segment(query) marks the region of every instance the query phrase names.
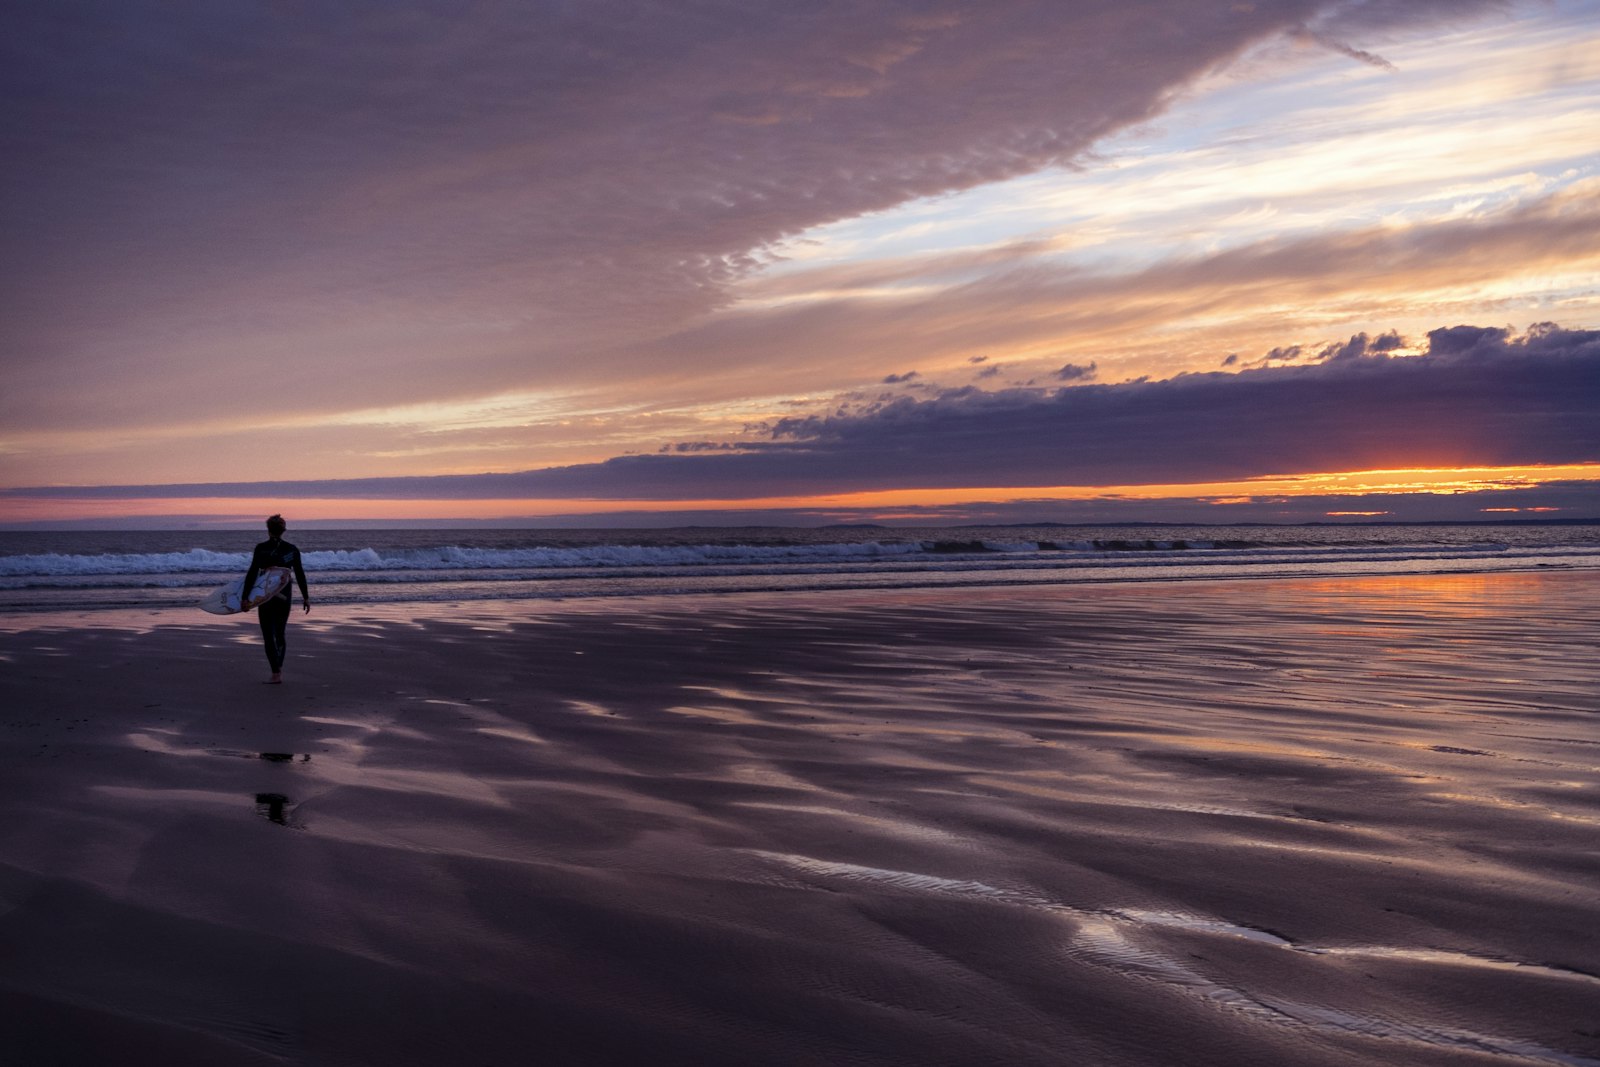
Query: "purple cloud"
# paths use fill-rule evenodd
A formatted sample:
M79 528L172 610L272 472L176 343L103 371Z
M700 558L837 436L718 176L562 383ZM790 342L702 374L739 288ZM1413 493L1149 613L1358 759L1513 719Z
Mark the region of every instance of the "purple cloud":
M1416 357L1394 357L1367 344L1365 355L1308 364L1186 375L1166 380L988 392L969 386L924 398L897 396L863 401L831 415L781 419L768 428L767 438L729 450L701 443L665 454L623 456L599 463L506 474L3 491L4 497L203 497L693 499L735 499L902 488L1088 486L1227 481L1269 475L1406 467L1507 466L1600 462L1600 331L1567 330L1545 322L1515 337L1502 328L1448 327L1430 332L1428 352Z
M1403 347L1405 343L1396 330L1391 330L1374 338L1363 332L1355 334L1344 344L1331 344L1324 347L1317 353L1315 358L1320 361L1340 361L1359 358L1366 355L1391 352ZM1436 344L1431 350L1436 353L1441 351Z
M294 388L302 414L567 384L576 358L595 375L660 371L645 342L723 304L727 283L751 270L769 244L817 225L1069 162L1106 135L1157 115L1181 87L1257 42L1299 28L1338 41L1407 16L1411 3L1263 0L1254 3L845 0L800 4L746 0L493 4L356 2L301 10L232 0L173 6L86 2L13 6L0 46L1 137L8 163L0 172L0 279L10 298L0 329L9 375L0 415L11 428L145 426L196 410L277 413L285 399L245 387L265 369Z

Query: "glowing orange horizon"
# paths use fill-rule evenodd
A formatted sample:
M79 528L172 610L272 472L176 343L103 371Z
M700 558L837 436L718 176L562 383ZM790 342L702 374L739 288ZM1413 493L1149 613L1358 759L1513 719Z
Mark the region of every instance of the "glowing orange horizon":
M580 513L801 510L892 511L896 509L1061 501L1125 501L1187 499L1206 507L1320 496L1429 495L1528 489L1557 480L1600 481L1600 463L1550 466L1454 468L1413 468L1272 476L1228 482L1113 486L1001 487L878 490L848 493L752 498L708 498L665 500L577 498L415 499L259 497L159 498L13 498L0 502L0 522L30 522L189 516L199 521L239 521L280 511L302 520L466 520L525 519ZM1547 513L1561 510L1547 506L1480 508L1485 513ZM1389 512L1356 507L1326 512L1328 516L1379 517Z

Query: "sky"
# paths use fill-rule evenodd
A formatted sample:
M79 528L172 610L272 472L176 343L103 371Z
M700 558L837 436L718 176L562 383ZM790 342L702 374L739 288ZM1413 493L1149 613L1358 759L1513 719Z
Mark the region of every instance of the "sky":
M0 527L255 525L275 511L303 524L620 525L787 523L1463 521L1600 517L1600 0L1073 0L720 0L347 4L66 0L9 6L0 49L0 148Z

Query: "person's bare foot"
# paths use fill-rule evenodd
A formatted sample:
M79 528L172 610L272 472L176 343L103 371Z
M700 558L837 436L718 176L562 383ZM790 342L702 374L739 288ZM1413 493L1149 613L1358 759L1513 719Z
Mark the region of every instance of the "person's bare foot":
M274 672L266 684L282 684L281 672Z

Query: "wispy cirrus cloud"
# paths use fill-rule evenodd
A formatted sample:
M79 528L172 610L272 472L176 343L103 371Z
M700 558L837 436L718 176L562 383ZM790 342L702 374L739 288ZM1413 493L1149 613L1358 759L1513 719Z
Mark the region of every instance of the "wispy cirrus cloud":
M784 371L858 365L866 372L914 363L929 377L932 367L959 368L976 354L1004 353L1033 362L1018 368L1022 376L1052 373L1066 352L1088 362L1113 354L1126 377L1215 364L1215 349L1204 342L1261 346L1324 341L1335 324L1471 314L1490 293L1511 294L1558 274L1585 285L1600 268L1600 180L1590 180L1538 200L1478 216L1431 223L1382 225L1261 240L1128 272L1091 270L1031 240L985 251L988 272L950 281L946 273L969 262L968 252L951 257L917 256L880 264L884 275L874 278L871 263L828 266L782 279L786 292L799 294L811 275L813 297L746 309L649 345L668 362L698 351L714 370L717 352L740 352L760 345L776 384L799 387ZM1186 324L1195 340L1188 356L1170 351L1170 332ZM1294 343L1282 340L1287 331L1302 331Z
M575 353L591 368L639 372L651 356L631 346L717 307L769 243L824 223L1069 162L1106 135L1159 113L1178 89L1259 41L1337 16L1348 32L1405 16L1406 4L1360 10L1329 1L1269 0L1247 5L994 2L878 3L505 5L475 8L469 20L453 4L356 4L310 14L229 2L182 10L95 3L14 11L0 58L9 161L0 198L7 235L0 273L13 297L4 324L11 376L0 417L25 423L44 404L61 417L120 428L180 417L194 404L231 404L242 418L269 414L281 403L240 384L265 368L316 411L570 383Z
M1360 425L1375 383L1465 383L1454 410L1477 419L1469 370L1439 350L1409 362L1440 322L1594 322L1600 195L1594 180L1592 0L1558 10L1499 3L1285 0L1229 5L1009 0L532 4L357 3L319 12L225 2L186 9L93 1L15 11L0 45L1 134L10 164L1 172L0 485L102 484L101 498L302 493L309 499L672 501L950 486L1100 484L1121 477L1172 482L1250 468L1243 457L1141 429L1195 403L1201 423L1235 404L1327 385L1316 423ZM1394 415L1395 447L1412 464L1491 450ZM1350 433L1280 453L1312 464L1357 460ZM1529 456L1550 410L1527 398L1511 437ZM1572 451L1568 421L1547 422L1547 465ZM1526 338L1504 344L1534 370L1556 358ZM1040 440L1006 444L997 429L1008 418ZM1179 378L1230 358L1239 376ZM1277 434L1237 413L1234 434Z

